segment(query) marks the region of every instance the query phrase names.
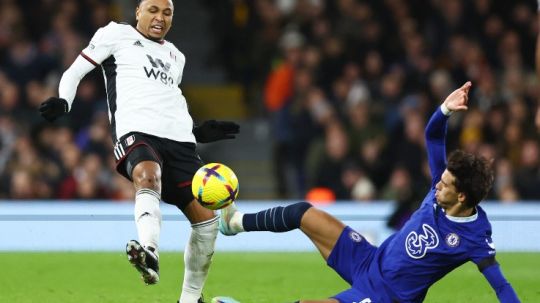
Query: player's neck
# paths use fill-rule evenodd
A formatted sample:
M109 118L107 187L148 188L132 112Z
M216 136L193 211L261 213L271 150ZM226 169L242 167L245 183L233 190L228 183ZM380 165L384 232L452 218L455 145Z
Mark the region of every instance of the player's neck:
M154 42L161 44L163 44L164 40L162 39L154 38L149 36L145 34L135 26L133 26L134 29L145 38Z
M445 210L447 215L454 217L469 217L475 214L475 208L461 206L461 204L457 204L453 207Z

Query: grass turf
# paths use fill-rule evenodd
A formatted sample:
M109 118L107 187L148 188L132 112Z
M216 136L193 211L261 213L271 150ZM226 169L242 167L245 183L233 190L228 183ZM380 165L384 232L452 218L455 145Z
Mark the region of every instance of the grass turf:
M182 253L161 253L161 282L154 286L144 286L137 273L128 263L123 253L24 253L0 253L0 302L15 302L19 303L36 302L112 303L145 302L176 302L181 287L183 271ZM214 260L204 293L207 299L220 295L231 296L243 303L265 303L292 302L301 298L310 299L321 299L335 294L349 287L331 269L327 268L319 255L315 253L223 253L219 252L214 255ZM450 274L431 288L425 302L497 302L496 296L475 266L469 263ZM540 254L526 253L499 253L498 259L507 278L512 284L523 302L540 302L540 291L537 272L540 268Z

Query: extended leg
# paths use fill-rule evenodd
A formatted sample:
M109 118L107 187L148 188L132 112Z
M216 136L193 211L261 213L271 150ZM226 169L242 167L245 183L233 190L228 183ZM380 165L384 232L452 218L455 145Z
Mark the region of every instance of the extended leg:
M218 219L212 211L203 207L194 200L184 209L184 213L192 224L192 230L190 238L185 250L184 258L185 268L184 278L181 295L179 301L181 303L193 303L197 302L201 296L203 287L208 274L209 269L214 251L215 242L217 237L218 227Z

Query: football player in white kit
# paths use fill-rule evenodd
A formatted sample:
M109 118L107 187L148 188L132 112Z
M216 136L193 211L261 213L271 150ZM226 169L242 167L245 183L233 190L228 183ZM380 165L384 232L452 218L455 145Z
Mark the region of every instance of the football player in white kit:
M133 182L136 190L134 215L140 243L134 240L128 242L126 249L129 260L141 274L145 284L156 284L159 280L158 249L161 221L160 200L178 206L192 224L191 236L185 250L185 273L179 303L202 302L201 295L211 261L217 234L218 218L214 212L201 206L192 195L190 187L192 176L203 163L196 151L196 142L203 143L232 138L239 130L239 126L232 122L207 121L198 127L194 127L185 99L179 87L186 58L173 44L163 39L171 27L174 10L172 0L140 0L136 10L137 27L111 22L96 32L88 45L64 73L59 84L59 97L52 97L43 102L40 108L41 115L50 122L70 111L79 81L96 66L101 66L104 75L109 109L109 114L118 172Z

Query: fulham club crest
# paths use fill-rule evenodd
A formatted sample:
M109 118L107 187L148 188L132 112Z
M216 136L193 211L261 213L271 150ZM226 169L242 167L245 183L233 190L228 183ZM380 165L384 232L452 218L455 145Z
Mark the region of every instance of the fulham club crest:
M131 135L125 139L125 143L127 147L131 146L134 143L135 139L134 135Z

